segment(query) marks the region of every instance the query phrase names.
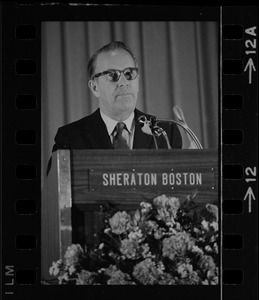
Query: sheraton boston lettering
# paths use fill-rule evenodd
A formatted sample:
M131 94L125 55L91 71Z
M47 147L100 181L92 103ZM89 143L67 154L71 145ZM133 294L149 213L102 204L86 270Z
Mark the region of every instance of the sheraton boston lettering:
M102 182L103 186L149 186L164 185L164 186L168 185L172 186L177 185L175 186L184 185L202 185L202 173L190 173L186 172L178 173L140 173L142 172L136 173L130 173L122 172L120 173L102 173Z

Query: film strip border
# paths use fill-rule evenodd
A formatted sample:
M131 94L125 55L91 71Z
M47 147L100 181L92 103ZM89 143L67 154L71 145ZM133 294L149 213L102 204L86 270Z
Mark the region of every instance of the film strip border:
M41 122L41 108L40 93L41 89L40 50L41 45L40 36L40 22L34 17L29 17L15 12L19 5L15 2L7 4L3 2L3 15L2 42L3 46L2 65L2 100L2 193L2 231L1 235L2 253L1 283L3 287L2 294L3 299L21 297L23 286L30 287L34 286L34 295L35 293L36 283L39 279L40 253L40 223L41 191ZM28 299L33 292L28 289ZM23 21L27 19L31 20L29 22Z
M257 54L257 40L258 18L254 7L225 7L221 9L222 25L222 115L222 138L223 144L222 165L222 219L223 223L222 240L222 257L223 270L221 278L223 283L221 291L221 299L255 299L257 282L257 252L258 243L256 238L258 229L257 182L257 153L258 149L257 136L257 103L258 99ZM10 53L4 48L3 63L10 67L4 68L3 85L3 121L2 144L3 153L11 153L2 160L3 201L2 205L5 245L3 249L4 264L2 270L3 294L10 297L24 292L25 286L28 298L38 294L36 288L40 281L40 201L41 197L40 170L41 161L40 154L41 128L40 73L40 31L39 12L34 17L24 9L22 14L8 15L10 27L2 30L4 43L16 51ZM7 253L9 249L13 249L15 244L16 249Z
M257 133L258 91L257 60L257 41L258 17L254 7L224 7L221 12L222 16L222 139L223 143L222 164L222 182L223 192L222 199L223 243L222 260L223 266L222 279L223 283L222 290L223 299L254 299L258 297L256 288L257 282L257 250L258 245L257 234L258 229L257 182L258 146Z

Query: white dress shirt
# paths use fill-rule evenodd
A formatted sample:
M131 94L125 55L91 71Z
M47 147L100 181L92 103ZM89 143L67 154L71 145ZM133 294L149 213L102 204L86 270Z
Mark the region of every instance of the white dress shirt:
M134 114L134 112L132 112L132 113L126 120L122 121L126 126L126 130L124 129L122 133L123 138L125 139L130 149L133 149L133 143L135 127ZM113 143L114 134L114 130L118 122L118 121L115 120L109 117L102 112L100 111L101 116L105 124L112 143Z

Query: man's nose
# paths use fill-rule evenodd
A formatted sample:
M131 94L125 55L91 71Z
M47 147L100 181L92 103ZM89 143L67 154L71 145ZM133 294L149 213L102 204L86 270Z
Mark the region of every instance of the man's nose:
M128 81L125 76L124 73L121 73L121 75L119 81L119 85L127 85L128 83Z

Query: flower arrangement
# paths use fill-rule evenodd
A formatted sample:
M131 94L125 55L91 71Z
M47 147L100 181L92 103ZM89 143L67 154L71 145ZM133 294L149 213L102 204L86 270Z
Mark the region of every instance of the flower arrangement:
M186 200L181 203L178 198L162 195L153 199L152 203L142 202L139 208L131 214L127 212L113 209L103 209L104 227L99 236L99 243L91 248L84 248L78 244L73 244L68 247L63 260L59 260L53 263L50 269L50 274L58 277L59 284L95 285L218 285L218 206L211 204L197 205L194 201L197 192L187 196Z

